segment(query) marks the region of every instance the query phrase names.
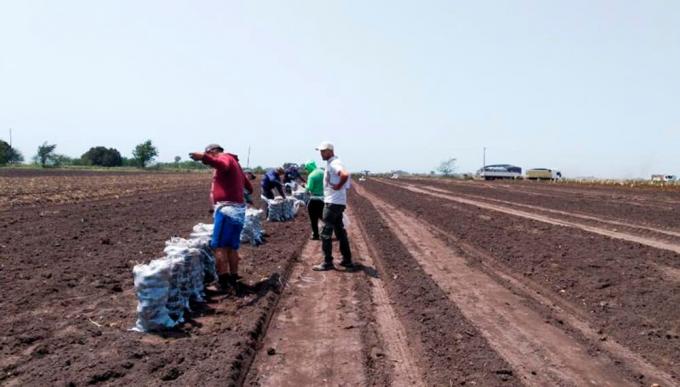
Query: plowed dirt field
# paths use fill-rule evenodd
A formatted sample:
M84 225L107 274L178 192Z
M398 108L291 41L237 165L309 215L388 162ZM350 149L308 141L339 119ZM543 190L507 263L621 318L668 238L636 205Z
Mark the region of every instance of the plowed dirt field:
M680 193L640 189L530 183L466 182L432 179L410 179L357 181L350 195L346 222L356 268L317 272L310 269L321 260L320 242L309 240L309 225L304 208L293 222L264 224L269 237L265 246L243 246L242 274L248 291L239 296L211 291L209 301L186 325L167 333L145 335L127 331L135 321L135 299L131 273L132 265L161 255L164 241L173 235L186 236L195 223L212 221L208 212L209 174L25 174L18 176L0 172L0 242L0 278L4 295L0 302L0 385L185 385L330 386L347 385L606 386L680 386ZM334 240L336 265L341 257Z

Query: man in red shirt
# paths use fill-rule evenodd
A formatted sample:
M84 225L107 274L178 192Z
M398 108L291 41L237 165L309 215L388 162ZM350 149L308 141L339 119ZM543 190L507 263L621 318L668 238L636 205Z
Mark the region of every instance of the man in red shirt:
M211 247L215 250L216 264L220 286L224 289L230 285L235 285L238 278L238 265L240 258L238 252L240 245L240 236L245 219L244 188L249 194L253 192L252 185L243 172L235 155L225 152L219 144L210 144L205 148L205 152L198 152L190 153L190 157L194 160L199 161L214 168L212 184L210 196L211 202L214 207L214 226Z

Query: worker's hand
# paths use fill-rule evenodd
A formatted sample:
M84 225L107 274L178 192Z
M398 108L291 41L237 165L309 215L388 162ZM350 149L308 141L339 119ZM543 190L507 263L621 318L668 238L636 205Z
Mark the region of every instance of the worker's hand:
M189 156L191 159L197 161L202 160L204 154L201 152L192 152L194 153L190 153Z
M344 184L336 184L331 186L332 188L333 189L337 191L341 189L342 189L342 188Z

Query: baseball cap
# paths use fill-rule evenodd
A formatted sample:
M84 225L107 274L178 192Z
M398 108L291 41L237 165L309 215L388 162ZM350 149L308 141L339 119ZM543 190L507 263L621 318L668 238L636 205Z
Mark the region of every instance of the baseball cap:
M212 143L214 144L210 144L205 147L205 152L211 152L209 151L219 150L221 153L224 149L218 144Z
M315 148L315 150L321 151L322 150L334 150L334 147L332 143L325 141Z

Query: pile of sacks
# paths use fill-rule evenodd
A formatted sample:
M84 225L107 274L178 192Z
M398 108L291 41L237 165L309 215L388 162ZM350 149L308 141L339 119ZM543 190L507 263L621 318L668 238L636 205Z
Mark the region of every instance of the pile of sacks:
M185 313L191 313L191 303L205 303L205 286L217 281L216 262L210 245L214 225L199 223L193 229L189 239L174 237L167 241L164 251L165 256L145 264L136 265L133 269L134 282L138 303L137 311L138 317L136 324L131 330L141 332L157 331L172 328L184 322ZM263 210L248 208L245 212L245 223L240 237L241 241L257 245L262 244L264 233L261 222Z
M239 240L244 243L249 243L254 246L257 246L263 243L263 239L264 233L261 220L264 211L259 209L247 208L245 214L245 223Z
M171 328L184 322L184 314L191 312L190 303L199 303L205 301L205 285L214 282L217 278L214 256L209 246L212 230L212 225L199 224L194 227L190 240L174 237L167 241L164 251L165 257L153 260L148 264L137 265L133 268L134 284L139 303L137 308L138 318L136 323L132 330L140 332L154 331Z
M304 206L304 202L293 197L282 198L278 197L274 199L268 199L263 196L262 199L267 202L268 207L267 214L267 221L281 222L291 220L294 218L300 206Z

